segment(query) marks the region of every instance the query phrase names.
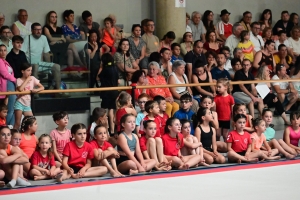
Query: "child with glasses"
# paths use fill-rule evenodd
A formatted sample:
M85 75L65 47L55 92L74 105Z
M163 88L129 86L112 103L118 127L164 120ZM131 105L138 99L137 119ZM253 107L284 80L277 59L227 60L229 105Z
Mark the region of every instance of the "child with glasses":
M195 113L191 110L192 104L193 104L192 99L192 98L189 94L185 94L180 97L180 108L179 110L175 112L173 117L178 119L180 120L185 119L190 121L191 128L193 125L192 118ZM191 135L194 135L194 128L191 129Z
M140 110L137 115L136 120L136 132L138 135L140 128L141 122L147 114L147 112L145 110L145 106L146 102L150 100L150 96L147 94L143 93L138 96L138 102L137 102L140 108Z

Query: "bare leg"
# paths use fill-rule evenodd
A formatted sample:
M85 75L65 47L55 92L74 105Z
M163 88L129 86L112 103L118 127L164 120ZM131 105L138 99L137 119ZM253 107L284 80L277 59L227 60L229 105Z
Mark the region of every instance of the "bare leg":
M73 66L74 58L80 66L84 66L84 65L81 60L77 50L74 44L72 42L68 47L68 52L67 50L68 58L68 64L69 66Z
M130 175L138 173L138 170L136 165L132 160L129 160L125 161L119 164L118 166L118 170L123 174L129 173Z
M214 160L212 156L204 152L203 156L205 160L206 163L210 165L211 164L215 161Z
M280 138L277 142L277 140L274 139L269 142L272 142L272 145L279 150L279 152L286 156L289 159L291 159L298 155L298 154L294 149L289 146L281 139Z
M115 113L114 109L110 109L108 110L109 124L110 131L111 133L115 133L114 127L115 129L114 119L113 121L114 117L114 113Z
M216 140L219 141L220 141L222 130L224 128L219 128L218 130L217 128L216 135Z
M218 156L214 158L214 161L219 164L224 164L226 160L224 156L218 153Z
M146 165L146 169L144 169L148 172L149 172L155 167L156 163L157 162L153 159L149 159L151 160L144 160L144 161Z
M226 141L227 139L228 134L229 130L228 129L224 129L223 127L222 132L223 141Z
M250 115L254 117L254 104L252 100L248 105L249 113Z
M196 154L201 156L201 154L203 159L203 148L202 148L199 147L195 149L195 152ZM192 139L193 137L193 143L197 143L198 141L197 137L193 136Z
M184 155L183 160L186 162L184 163L190 167L194 167L198 165L201 161L201 156L199 155L191 155L187 156L185 156Z
M159 163L162 163L164 161L163 146L162 139L158 137L155 138L156 146L156 150L158 158Z
M15 129L19 130L20 128L21 121L22 115L22 111L20 110L15 110L15 120L14 129Z
M227 144L226 143L221 141L217 141L217 151L223 153L227 153Z
M62 176L57 177L57 182L61 183L62 181L70 178L71 176L72 175L68 173L67 170L64 169L63 172Z
M98 177L102 176L107 173L107 168L104 166L99 166L97 167L90 167L85 173L84 177Z
M256 158L254 154L251 155L251 160L250 158L248 159L247 159L243 156L240 155L233 151L228 151L227 156L228 154L228 160L232 161L230 162L235 162L240 163L241 161L246 162L257 162L258 160L258 155Z
M5 182L1 180L5 177L5 172L4 171L0 169L0 187L1 187L5 186Z

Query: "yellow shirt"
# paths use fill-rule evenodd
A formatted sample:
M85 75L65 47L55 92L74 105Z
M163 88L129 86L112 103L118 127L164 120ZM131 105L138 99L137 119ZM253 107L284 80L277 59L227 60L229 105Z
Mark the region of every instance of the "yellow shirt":
M250 62L253 62L254 58L254 53L253 55L254 46L253 44L250 40L246 43L244 43L240 42L237 47L242 49L242 51L245 56L245 58L250 60Z

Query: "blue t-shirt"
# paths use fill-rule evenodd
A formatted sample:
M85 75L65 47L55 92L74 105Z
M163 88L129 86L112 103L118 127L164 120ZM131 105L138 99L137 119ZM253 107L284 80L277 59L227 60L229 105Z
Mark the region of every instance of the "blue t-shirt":
M143 120L145 116L143 112L139 112L137 115L136 120L136 126L140 126L141 125L141 121Z
M269 127L267 127L264 133L265 137L266 137L266 141L270 141L270 140L274 139L275 135L275 130L273 128Z
M194 130L192 121L192 117L195 113L191 110L190 110L187 112L182 109L179 109L178 111L174 113L173 117L174 117L180 120L182 119L186 119L190 121L191 129L191 135L194 135Z
M177 60L184 60L180 57L178 57L178 58L173 55L171 57L171 61L172 63Z
M214 67L214 69L213 67L211 71L212 79L213 79L217 80L221 78L227 78L228 80L232 80L231 79L229 72L226 70L224 69L222 72L218 67Z

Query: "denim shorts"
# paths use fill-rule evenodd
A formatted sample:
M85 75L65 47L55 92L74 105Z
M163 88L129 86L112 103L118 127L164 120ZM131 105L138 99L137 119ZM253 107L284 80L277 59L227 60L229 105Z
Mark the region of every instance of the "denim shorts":
M30 106L26 106L21 103L18 101L15 102L14 110L21 110L23 112L27 112L32 111Z

